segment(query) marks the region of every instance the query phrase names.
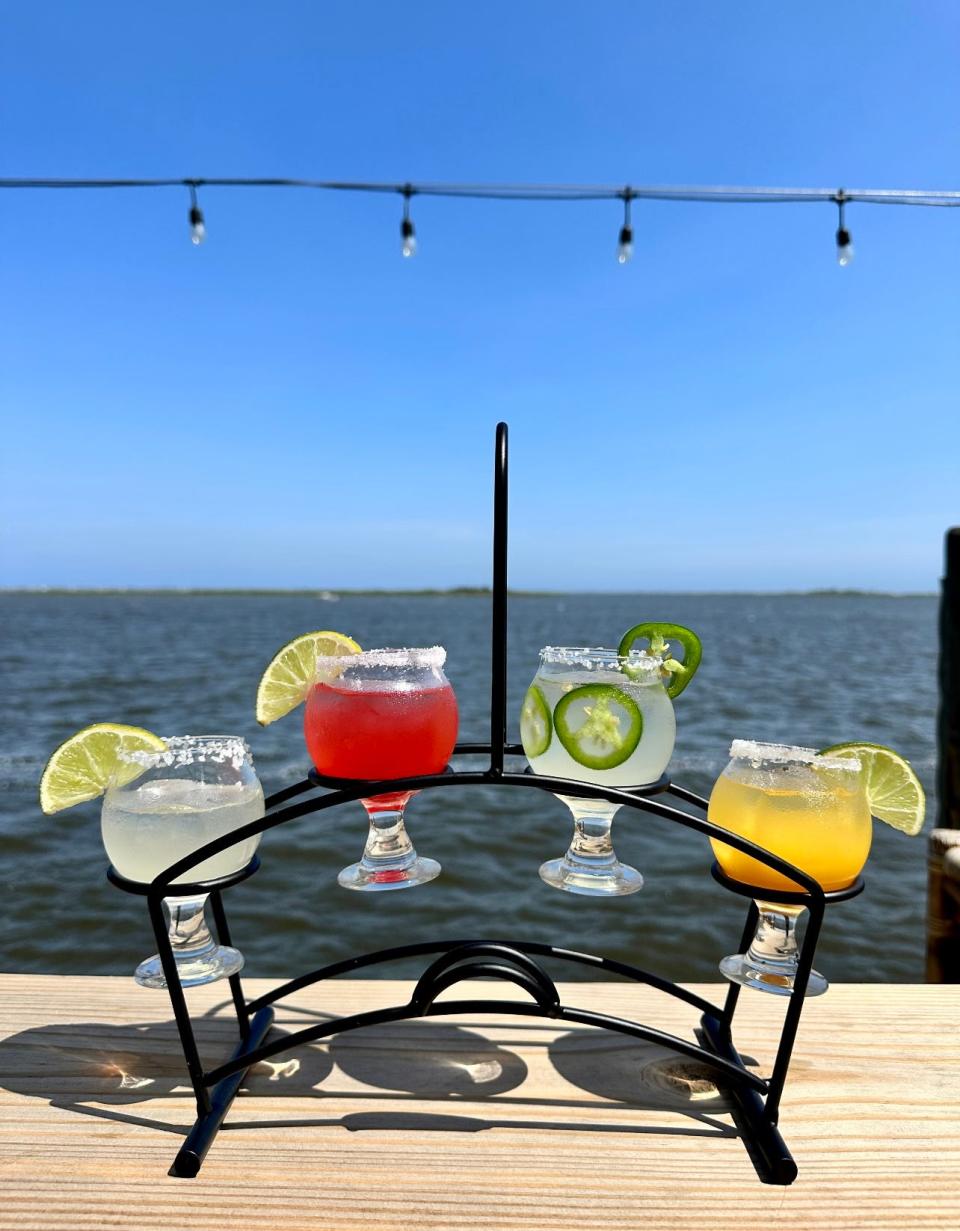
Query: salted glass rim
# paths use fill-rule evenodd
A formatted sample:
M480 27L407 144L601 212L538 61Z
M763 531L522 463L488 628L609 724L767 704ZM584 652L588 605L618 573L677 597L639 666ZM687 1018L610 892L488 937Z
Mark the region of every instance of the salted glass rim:
M253 765L252 751L246 740L242 736L217 734L161 736L166 746L164 750L118 750L120 761L141 766L144 770L162 767L180 767L196 763L231 764L238 769L245 763Z
M442 669L448 653L444 647L436 645L431 647L391 647L372 649L345 655L318 655L316 661L316 673L319 678L328 675L333 668L338 675L344 669L356 667L381 667Z
M614 648L598 647L544 646L539 653L541 662L554 664L591 667L627 664L652 673L660 669L662 658L643 650L633 651L626 655L622 655Z
M755 767L762 765L806 765L815 769L840 770L859 772L862 768L860 760L852 754L828 756L820 754L817 749L801 746L796 746L752 740L736 739L731 742L729 754L732 759L748 761Z

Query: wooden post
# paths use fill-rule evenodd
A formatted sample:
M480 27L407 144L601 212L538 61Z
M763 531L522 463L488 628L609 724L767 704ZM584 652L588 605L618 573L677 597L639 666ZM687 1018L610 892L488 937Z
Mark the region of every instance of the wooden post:
M937 829L930 834L928 869L927 979L931 982L960 982L960 526L948 530L945 537L945 573L942 584L939 621L940 646L938 675L940 700L937 727L938 753L936 786L938 801Z
M929 838L928 879L928 904L926 978L930 983L960 983L960 829L934 829Z

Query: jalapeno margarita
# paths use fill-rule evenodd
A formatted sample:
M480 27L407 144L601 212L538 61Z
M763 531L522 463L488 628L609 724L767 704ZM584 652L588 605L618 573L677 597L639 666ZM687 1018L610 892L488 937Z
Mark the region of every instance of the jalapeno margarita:
M521 717L521 739L531 767L535 773L612 786L639 786L655 781L663 772L673 751L676 728L673 707L661 676L659 660L642 652L622 659L614 650L583 648L545 647L541 652L539 669L526 696Z

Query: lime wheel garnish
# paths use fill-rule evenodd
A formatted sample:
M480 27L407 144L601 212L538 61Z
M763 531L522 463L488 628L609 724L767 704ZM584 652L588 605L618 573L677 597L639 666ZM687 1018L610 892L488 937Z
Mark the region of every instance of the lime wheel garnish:
M526 694L521 710L520 727L521 741L527 758L533 758L542 755L550 745L553 727L549 706L539 686L531 685Z
M351 638L341 633L325 630L303 634L281 647L266 668L258 684L255 713L258 724L268 725L287 714L305 700L315 682L318 657L351 655L361 652L361 647Z
M680 625L657 622L645 622L636 625L625 633L619 644L618 653L621 657L627 657L637 641L644 639L648 640L650 652L659 656L665 655L661 666L667 677L665 685L668 696L675 699L686 688L699 666L702 656L702 645L700 639L692 630ZM684 653L681 661L670 652L669 642L678 643Z
M910 836L918 835L923 825L925 814L925 794L921 783L908 761L890 748L876 744L851 742L835 745L821 750L821 755L840 756L847 754L859 760L870 812L876 818Z
M554 729L564 748L577 763L586 767L600 770L614 768L627 760L639 744L643 729L643 719L640 709L626 692L607 683L576 687L564 695L556 705L553 716Z
M80 730L60 745L49 758L42 775L39 788L41 808L44 813L51 814L103 795L109 787L126 785L144 773L149 755L166 751L167 745L161 738L144 729L123 724L97 723ZM138 761L136 754L143 754Z

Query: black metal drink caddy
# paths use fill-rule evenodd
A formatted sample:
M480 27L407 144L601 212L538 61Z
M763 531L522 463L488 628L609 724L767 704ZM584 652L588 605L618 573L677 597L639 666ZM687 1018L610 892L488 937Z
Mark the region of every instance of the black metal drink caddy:
M176 1177L195 1177L248 1071L257 1062L331 1035L378 1024L444 1014L520 1015L592 1025L658 1045L704 1066L729 1101L735 1122L763 1182L785 1185L794 1181L798 1169L777 1127L780 1104L826 906L858 895L864 888L862 877L839 892L827 892L807 873L752 842L664 801L669 797L705 813L708 801L666 777L639 789L619 789L504 769L505 756L523 756L523 748L506 740L508 479L506 423L495 430L490 742L457 744L454 753L490 757L486 768L380 781L337 780L311 771L307 778L266 798L265 816L207 844L169 867L148 884L130 881L109 867L107 876L118 889L145 897L197 1108L197 1117L169 1171ZM601 799L652 815L728 844L802 886L802 892L776 892L777 901L805 906L810 913L771 1075L766 1079L747 1068L733 1041L733 1022L741 987L731 982L722 1007L651 972L617 960L523 939L455 939L406 944L350 957L294 978L252 1000L247 1000L239 973L228 978L240 1040L230 1059L210 1069L202 1063L164 915L163 902L173 888L179 896L208 894L220 944L232 944L222 892L251 877L261 865L258 855L234 875L188 884L174 881L205 860L246 839L298 818L366 797L401 791L468 786L489 785L543 790L573 797ZM319 981L391 961L419 956L431 957L407 1003L326 1021L267 1042L277 1001ZM645 984L686 1003L700 1014L697 1044L641 1023L561 1004L559 991L537 958L574 963ZM470 979L504 979L527 991L530 1001L472 998L436 1001L442 991ZM730 891L750 899L739 951L748 947L759 917L754 898L771 898L771 891L731 879L714 863L712 877ZM328 792L291 802L320 786Z

